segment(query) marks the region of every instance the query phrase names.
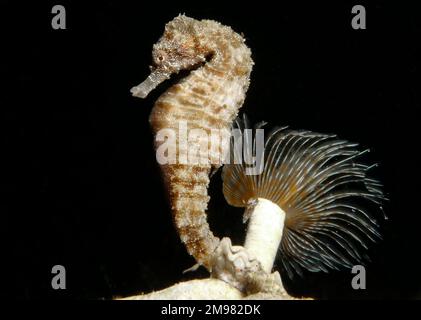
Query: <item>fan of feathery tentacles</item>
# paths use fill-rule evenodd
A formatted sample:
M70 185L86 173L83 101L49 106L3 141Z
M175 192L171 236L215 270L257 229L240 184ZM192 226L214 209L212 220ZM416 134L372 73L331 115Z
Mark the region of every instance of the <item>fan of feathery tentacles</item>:
M381 206L385 198L381 189L381 184L376 180L368 177L368 172L374 165L369 166L361 163L359 158L369 150L358 151L358 144L339 139L334 135L321 134L308 131L294 131L284 127L273 130L266 138L264 148L263 171L257 175L246 175L246 169L249 165L244 162L225 165L222 171L224 196L229 204L238 207L246 207L257 198L267 199L277 204L286 214L284 229L277 259L290 278L306 269L312 272L322 271L327 272L331 269L349 268L358 263L365 262L368 243L381 239L379 228ZM242 148L235 147L233 138L231 144L231 156L242 160ZM250 128L245 115L242 120L237 119L232 127L243 129ZM253 143L252 152L256 155L256 140L251 140L250 135L244 135L245 145L249 142ZM260 123L255 128L261 128L265 123Z

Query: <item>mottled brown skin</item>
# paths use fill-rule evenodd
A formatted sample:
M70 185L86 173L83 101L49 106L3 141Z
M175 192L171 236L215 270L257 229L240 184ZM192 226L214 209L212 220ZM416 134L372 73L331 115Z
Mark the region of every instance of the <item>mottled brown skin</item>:
M178 135L179 121L186 121L189 130L196 128L204 129L210 135L211 129L221 129L220 139L229 138L231 125L243 103L249 83L249 77L253 64L250 51L244 43L244 39L230 28L209 20L200 21L183 16L178 16L166 25L164 33L158 43L154 45L152 71L168 75L184 69L196 69L188 76L170 88L156 101L150 116L150 123L155 133L164 128L172 128ZM161 166L165 182L168 190L174 222L181 239L188 251L200 264L211 270L211 258L220 240L210 230L207 221L206 211L209 200L208 192L209 176L212 168L220 166L219 162L226 144L209 153L209 163L197 165L189 164L170 164ZM177 153L184 151L179 146L177 137ZM192 148L194 143L188 143L186 148Z

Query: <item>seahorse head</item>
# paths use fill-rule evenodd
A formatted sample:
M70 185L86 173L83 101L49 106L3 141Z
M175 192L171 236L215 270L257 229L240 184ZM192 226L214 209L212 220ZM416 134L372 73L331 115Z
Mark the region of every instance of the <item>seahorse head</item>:
M206 57L209 52L202 44L202 41L200 21L181 15L180 15L166 24L164 33L157 43L153 47L151 73L145 81L131 90L132 94L139 97L144 98L155 88L161 83L167 79L173 74L186 69L190 69L206 61Z
M166 70L171 73L177 72L183 69L189 69L197 64L205 61L206 57L207 51L201 43L199 30L200 22L197 20L181 15L180 15L167 24L163 35L160 39L153 47L153 51L152 55L153 59L153 67L162 70Z

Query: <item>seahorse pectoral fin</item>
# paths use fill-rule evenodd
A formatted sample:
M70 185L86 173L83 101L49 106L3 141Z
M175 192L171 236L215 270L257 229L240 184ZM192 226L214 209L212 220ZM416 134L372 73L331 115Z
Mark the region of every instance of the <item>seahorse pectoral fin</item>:
M154 69L151 73L143 82L136 86L129 91L133 94L131 95L141 98L146 98L149 93L153 90L161 83L170 78L170 73L164 71L159 69Z
M197 263L191 267L187 269L182 272L184 274L189 272L193 272L197 270L201 265L202 264Z

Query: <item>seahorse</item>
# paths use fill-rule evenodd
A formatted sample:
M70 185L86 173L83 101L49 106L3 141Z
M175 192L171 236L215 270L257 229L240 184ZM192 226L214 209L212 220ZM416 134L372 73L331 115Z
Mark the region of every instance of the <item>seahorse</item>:
M212 20L197 20L181 14L166 24L163 35L153 47L151 73L145 81L130 90L134 96L144 98L161 83L182 70L192 70L189 75L175 84L159 97L151 112L149 120L155 135L162 129L173 129L177 134L177 159L180 160L180 156L200 147L200 141L181 143L178 133L180 123L185 123L189 130L196 129L204 129L210 138L209 145L220 145L209 150L209 162L195 164L183 163L168 164L160 165L169 196L174 223L182 241L185 245L189 254L193 256L199 264L212 271L212 256L220 241L210 230L206 212L209 200L208 189L211 171L221 165L230 136L232 124L243 104L249 85L249 80L253 65L250 50L245 43L245 39L229 27ZM219 135L210 134L214 130L219 130ZM156 149L160 144L156 143Z

